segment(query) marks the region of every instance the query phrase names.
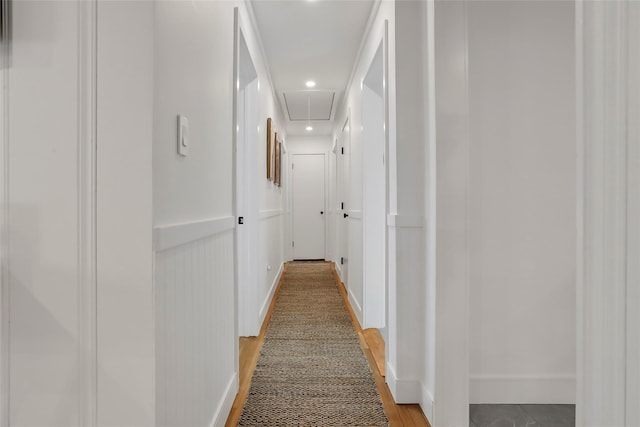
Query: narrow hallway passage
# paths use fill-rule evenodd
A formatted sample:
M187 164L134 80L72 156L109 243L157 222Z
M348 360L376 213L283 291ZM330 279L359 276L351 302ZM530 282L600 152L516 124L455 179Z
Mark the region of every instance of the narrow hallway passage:
M327 262L292 262L287 264L278 292L259 337L242 339L241 348L241 381L240 390L226 425L231 426L310 425L429 426L418 405L395 405L375 363L370 349L348 303L332 264Z

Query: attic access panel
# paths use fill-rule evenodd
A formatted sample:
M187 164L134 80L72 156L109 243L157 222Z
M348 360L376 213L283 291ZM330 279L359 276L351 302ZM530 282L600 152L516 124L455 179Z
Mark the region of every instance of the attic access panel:
M292 91L284 92L283 95L290 121L330 121L336 92L327 90L316 90L306 91L302 91Z

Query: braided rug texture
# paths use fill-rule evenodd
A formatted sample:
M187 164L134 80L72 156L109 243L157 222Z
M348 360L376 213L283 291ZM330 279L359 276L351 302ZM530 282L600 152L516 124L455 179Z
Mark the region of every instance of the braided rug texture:
M238 426L388 426L389 422L384 412L373 376L360 346L359 340L336 284L331 264L324 262L292 262L287 267L252 380L248 397Z

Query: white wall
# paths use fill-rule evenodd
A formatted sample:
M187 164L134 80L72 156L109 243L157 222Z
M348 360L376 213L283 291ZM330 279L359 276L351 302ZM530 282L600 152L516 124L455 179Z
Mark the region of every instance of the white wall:
M79 206L87 201L87 192L80 192L81 172L87 159L78 157L78 145L89 148L92 141L85 141L79 126L79 98L83 95L78 66L88 52L78 50L80 9L77 4L22 2L13 5L13 47L11 68L3 70L3 112L3 203L3 246L12 252L3 254L3 374L3 392L7 393L2 421L3 425L77 425L82 403L77 365L80 357L77 349L82 337L79 307L83 304L79 297L83 284L79 274L83 266L78 258L80 239L84 239L88 230L79 228Z
M428 171L427 225L428 264L435 260L436 272L427 271L427 342L424 378L427 394L433 390L433 424L438 425L462 425L468 422L468 399L473 403L536 403L573 402L575 382L575 273L575 150L573 6L570 2L441 2L427 8L429 91L429 117L435 120L435 126L429 129L428 162L435 166L435 175Z
M389 259L389 334L392 340L395 332L397 352L394 360L390 355L388 365L397 380L394 385L390 380L390 388L395 391L396 401L420 403L425 414L431 418L433 397L424 378L426 341L426 274L425 203L427 193L425 176L428 172L426 152L427 113L426 106L426 2L395 2L395 42L390 35L389 46L390 87L395 85L395 103L390 104L392 114L395 105L395 120L391 114L390 149L389 162L391 170L395 167L395 178L391 172L389 185L390 209L388 220L389 240L395 240L395 261ZM390 71L394 60L393 47L395 45L395 75ZM392 132L395 125L395 154ZM393 92L390 92L390 102L394 101ZM389 256L394 256L390 245ZM395 306L395 322L392 310ZM389 35L394 31L390 25ZM405 49L411 45L415 49Z
M247 335L257 335L264 320L285 262L289 257L285 245L287 230L287 217L285 207L285 199L288 186L288 176L285 172L286 153L283 153L283 173L280 187L266 178L266 123L268 117L272 118L272 145L274 144L273 133L277 132L278 140L286 141L283 116L276 100L270 80L268 68L250 4L242 1L239 5L239 21L250 55L258 76L257 89L257 98L254 106L258 119L257 133L247 140L254 167L253 173L245 175L251 177L250 190L248 197L255 202L251 211L246 213L246 220L257 222L255 239L253 243L258 248L254 267L255 282L249 285L255 299L252 309L257 313L254 324L250 325Z
M351 139L351 203L348 207L350 216L357 220L362 206L362 176L361 158L362 154L362 96L360 84L366 73L388 25L387 52L388 74L386 79L388 116L388 151L387 155L388 207L386 222L388 236L387 245L388 257L387 264L387 382L397 403L422 403L425 412L430 416L432 397L425 391L424 358L426 333L425 306L425 240L424 231L425 221L426 117L424 88L426 56L424 24L426 3L422 2L400 2L382 1L377 5L353 72L353 78L343 105L338 109L334 137L338 137L346 117L350 119ZM353 255L363 256L359 247L360 254L349 253L349 287L358 290L357 278L351 273L359 267ZM350 244L356 237L355 243L362 242L362 234L356 225L350 223Z
M331 150L333 142L331 136L327 135L318 135L316 136L290 136L287 140L287 149L289 154L315 154L326 153Z
M252 224L251 241L252 252L248 288L249 300L241 300L244 308L252 311L252 321L244 334L257 336L285 258L282 242L283 227L283 190L266 180L266 118L272 116L276 130L283 136L266 68L249 10L243 2L155 2L155 30L154 175L155 293L156 301L156 423L163 426L191 425L196 426L223 425L237 391L237 318L234 266L236 214L245 216L245 225ZM243 212L236 212L233 195L235 169L233 109L234 101L234 7L239 7L239 23L259 80L251 85L253 95L243 102L257 118L258 124L246 122L252 129L242 129L246 139L246 165L253 168L245 176L251 191L245 199L251 201ZM186 158L176 153L176 117L179 113L188 117L190 152Z
M578 98L578 304L578 393L576 405L576 425L593 427L605 425L640 426L640 265L637 261L640 255L640 201L638 187L640 180L640 128L637 118L640 112L640 28L636 24L640 18L640 5L634 2L582 2L576 5Z
M155 277L155 320L156 350L155 417L158 426L175 426L187 424L197 426L220 425L224 423L237 389L237 345L235 328L234 267L234 208L232 204L233 177L232 104L234 2L155 2L154 29L154 122L153 169ZM177 154L177 114L185 115L189 121L189 156L183 157Z
M470 144L469 161L470 339L470 403L575 403L575 320L576 176L575 122L574 9L572 2L548 2L528 1L514 2L485 1L468 3L468 49Z
M99 16L95 2L16 2L13 6L12 64L2 70L5 86L3 90L2 248L3 393L2 424L53 426L120 425L153 426L153 326L151 212L152 31L152 3L101 3Z
M428 219L429 225L427 237L432 248L428 262L435 267L435 272L430 272L427 293L427 324L428 342L433 348L427 348L425 382L433 400L432 421L433 425L466 425L469 419L468 408L468 279L467 212L469 145L468 121L466 3L441 1L435 3L434 8L429 10L429 32L433 45L430 45L430 78L429 95L432 99L429 111L431 122L429 148L430 163L436 170L427 176L430 194Z
M97 407L98 425L109 425L154 426L154 357L152 223L152 174L153 84L153 3L133 2L101 2L98 7L98 19L97 156L97 347L98 351L97 392L98 402Z

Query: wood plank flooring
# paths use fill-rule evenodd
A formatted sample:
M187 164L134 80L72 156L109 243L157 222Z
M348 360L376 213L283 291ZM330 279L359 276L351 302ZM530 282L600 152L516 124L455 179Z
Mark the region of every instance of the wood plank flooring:
M362 330L364 338L372 352L373 357L376 365L381 376L385 378L385 343L378 329L370 328Z
M334 268L334 273L336 280L340 284L338 287L359 337L361 346L373 373L376 384L386 413L389 419L391 427L430 427L419 405L399 405L395 403L375 360L373 355L375 352L379 362L384 368L384 342L376 337L376 331L363 332L348 301L347 294ZM281 283L280 282L258 337L244 337L240 339L239 390L234 402L225 427L236 427L249 391L252 376L255 369L264 340L266 329L271 316ZM286 273L287 266L286 264L282 275ZM368 343L364 336L370 337Z

